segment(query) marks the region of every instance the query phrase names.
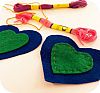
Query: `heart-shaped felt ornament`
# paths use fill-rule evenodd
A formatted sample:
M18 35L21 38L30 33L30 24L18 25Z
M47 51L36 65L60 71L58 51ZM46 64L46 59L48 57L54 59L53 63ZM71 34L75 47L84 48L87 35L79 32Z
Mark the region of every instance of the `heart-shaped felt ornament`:
M79 48L75 42L71 39L69 37L58 35L50 35L52 36L48 36L44 42L41 49L41 57L43 66L44 76L45 80L48 82L64 84L80 84L94 82L100 80L100 50L95 49L91 48Z
M17 27L9 25L2 25L4 26L0 26L0 60L3 59L5 59L13 57L27 53L34 50L35 49L39 46L42 40L42 36L37 32L33 30L27 30L19 31L19 29Z
M23 46L28 43L29 39L28 35L23 33L17 34L13 31L11 30L5 30L1 32L0 33L0 54L3 53L5 53L19 48Z
M79 52L74 49L70 44L66 43L58 43L54 45L51 52L51 63L52 69L54 74L77 74L89 71L90 70L93 68L93 60L90 54L83 52Z

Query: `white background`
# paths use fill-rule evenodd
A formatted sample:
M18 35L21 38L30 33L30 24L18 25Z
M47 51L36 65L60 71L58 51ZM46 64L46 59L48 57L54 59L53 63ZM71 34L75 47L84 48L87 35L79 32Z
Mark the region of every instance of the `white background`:
M0 84L0 93L11 93L9 92L3 87L1 83ZM95 3L99 9L100 11L100 0L89 0ZM100 83L99 86L93 91L90 93L99 93L100 91ZM0 1L0 8L1 6L1 5L5 4L5 3L7 0L1 0ZM12 0L8 0L9 1L10 1Z

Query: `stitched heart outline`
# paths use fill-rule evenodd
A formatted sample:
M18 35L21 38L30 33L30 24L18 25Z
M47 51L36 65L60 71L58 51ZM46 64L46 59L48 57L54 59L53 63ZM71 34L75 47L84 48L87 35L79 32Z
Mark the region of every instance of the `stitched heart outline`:
M93 61L92 56L87 53L83 52L76 51L70 44L66 43L58 43L54 45L51 52L51 63L52 69L54 74L78 74L86 72L92 69L93 67Z

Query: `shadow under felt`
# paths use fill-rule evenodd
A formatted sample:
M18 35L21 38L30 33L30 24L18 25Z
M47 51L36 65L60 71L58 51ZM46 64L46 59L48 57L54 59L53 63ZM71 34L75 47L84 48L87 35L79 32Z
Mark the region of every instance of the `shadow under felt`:
M3 59L5 59L20 55L27 53L35 49L40 45L42 40L42 36L37 32L33 30L27 30L19 31L19 29L17 27L9 25L2 25L4 26L0 26L0 32L6 30L12 30L16 32L18 34L19 33L23 33L28 35L29 37L29 42L25 45L24 46L19 48L20 49L16 49L12 51L5 53L0 54L0 60Z
M79 48L74 41L67 37L59 35L52 35L48 37L47 37L43 44L42 48L41 49L41 56L42 62L44 73L45 80L48 82L54 83L69 84L79 84L93 82L98 81L100 78L100 61L99 63L100 59L100 50L98 50L90 48ZM74 47L77 51L84 52L88 53L93 57L94 63L93 69L87 72L80 74L72 74L74 75L70 74L54 74L51 67L51 53L52 47L56 44L58 43L67 43Z

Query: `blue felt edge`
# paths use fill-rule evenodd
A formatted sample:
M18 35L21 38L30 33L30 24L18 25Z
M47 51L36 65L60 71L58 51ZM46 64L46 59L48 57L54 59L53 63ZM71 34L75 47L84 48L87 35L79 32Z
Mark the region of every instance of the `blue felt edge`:
M24 33L28 35L29 37L29 42L24 46L20 48L6 53L0 54L0 60L3 59L5 59L13 57L27 53L35 49L40 45L42 40L42 36L37 32L33 30L27 30L19 31L19 29L17 27L9 25L2 25L4 26L0 26L0 32L4 30L9 30L7 29L15 31L17 33Z
M90 48L79 48L74 41L67 37L59 35L50 35L52 36L48 36L44 42L40 52L42 61L43 68L45 80L48 82L54 83L69 84L77 84L88 83L98 81L100 78L100 61L99 63L100 59L100 50L98 50ZM74 47L77 51L84 52L88 53L93 57L94 63L93 69L85 73L80 74L70 75L64 74L66 75L57 74L53 74L51 66L51 53L52 47L57 43L67 43Z

